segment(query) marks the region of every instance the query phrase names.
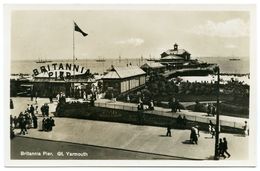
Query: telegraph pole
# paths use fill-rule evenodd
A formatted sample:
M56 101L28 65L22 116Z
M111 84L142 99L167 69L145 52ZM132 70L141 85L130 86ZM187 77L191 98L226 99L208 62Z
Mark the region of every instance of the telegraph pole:
M216 133L215 138L215 149L214 160L218 160L219 159L218 148L219 132L220 134L219 130L220 132L219 127L219 104L220 88L220 70L219 66L216 67L217 71L217 107L216 105L217 110L216 113L217 111L216 116L216 124L215 129Z

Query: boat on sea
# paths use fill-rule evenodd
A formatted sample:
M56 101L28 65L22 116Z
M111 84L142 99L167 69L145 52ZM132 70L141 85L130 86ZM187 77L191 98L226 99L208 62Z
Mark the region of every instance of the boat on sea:
M45 63L47 62L43 60L40 60L36 61L36 63Z
M228 60L233 61L240 61L240 58L231 58Z
M95 61L97 62L105 62L106 61L103 57L103 59L100 58Z
M53 62L50 60L46 60L38 59L40 60L36 61L36 63L44 63Z

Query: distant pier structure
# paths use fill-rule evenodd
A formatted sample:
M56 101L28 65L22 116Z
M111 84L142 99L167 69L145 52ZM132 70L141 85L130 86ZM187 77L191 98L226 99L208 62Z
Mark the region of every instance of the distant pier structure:
M179 49L178 45L176 42L173 49L169 49L161 54L161 60L160 58L159 62L164 65L178 66L182 65L181 66L192 61L191 58L191 54L187 51L184 49Z

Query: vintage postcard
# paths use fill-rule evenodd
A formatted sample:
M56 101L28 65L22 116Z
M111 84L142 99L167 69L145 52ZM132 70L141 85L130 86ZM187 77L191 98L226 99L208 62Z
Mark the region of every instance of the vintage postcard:
M5 5L5 30L6 81L6 99L7 103L6 116L6 166L12 166L256 166L256 116L255 77L256 21L254 5L208 5L203 5Z

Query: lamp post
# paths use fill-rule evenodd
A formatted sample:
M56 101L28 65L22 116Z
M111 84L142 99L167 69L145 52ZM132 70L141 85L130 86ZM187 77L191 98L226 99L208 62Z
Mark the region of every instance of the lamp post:
M216 125L215 129L216 133L215 138L215 149L214 160L218 160L219 159L218 152L218 148L219 132L219 103L220 87L220 70L219 66L216 67L217 77L217 104L216 109L217 107L216 116Z

